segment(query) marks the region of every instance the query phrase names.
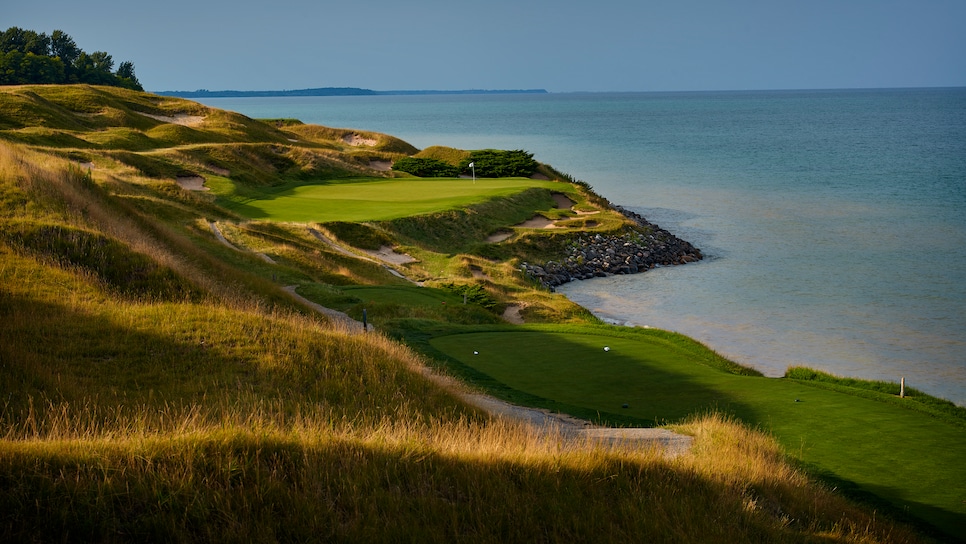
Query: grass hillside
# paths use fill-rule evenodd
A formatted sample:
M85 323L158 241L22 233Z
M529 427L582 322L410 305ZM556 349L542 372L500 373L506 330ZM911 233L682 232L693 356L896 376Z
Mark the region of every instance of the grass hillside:
M435 181L458 193L433 210L421 210L425 180L394 176L383 164L419 151L396 138L364 131L304 125L292 120L258 121L184 101L109 87L0 87L0 513L0 541L335 541L926 542L931 538L905 521L928 518L846 498L795 460L784 439L753 429L766 419L752 413L767 385L687 339L652 341L633 331L613 332L580 307L534 284L518 271L519 260L558 253L578 232L616 232L633 228L584 185L535 179ZM599 334L610 335L621 364L608 379L628 383L644 352L655 369L674 362L663 378L668 392L693 385L693 403L681 396L662 419L695 439L690 450L676 458L634 443L603 444L488 416L425 372L429 366L510 399L591 413L614 398L571 365L576 350L596 351ZM377 186L406 212L360 218L322 212L334 190L356 197ZM722 415L698 393L739 387L749 411ZM376 325L368 335L315 311L290 292ZM317 195L319 208L300 219L286 205L253 215L249 209L285 197L294 206L305 200L300 190ZM521 368L532 351L560 351L561 368ZM851 411L853 397L832 385L816 390ZM634 400L624 422L653 417ZM498 357L475 359L465 350L482 343ZM553 229L523 226L534 215L557 223ZM509 326L502 316L514 308L529 324ZM939 517L940 539L957 536ZM575 210L597 217L590 227Z

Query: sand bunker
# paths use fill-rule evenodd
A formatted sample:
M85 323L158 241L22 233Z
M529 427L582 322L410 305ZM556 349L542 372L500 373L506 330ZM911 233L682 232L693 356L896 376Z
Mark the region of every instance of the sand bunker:
M564 209L569 209L574 206L575 202L565 195L561 193L553 193L552 196L557 208Z
M163 122L175 124L192 127L193 126L198 126L204 122L205 117L185 114L176 114L172 116L152 115L154 114L140 113L143 115L150 118Z
M523 324L524 320L522 317L520 312L522 308L519 304L508 305L502 316L504 320L510 323L515 324Z
M390 171L393 164L389 161L382 161L374 160L369 162L369 167L378 171Z
M470 271L472 276L477 279L485 279L488 277L481 267L477 265L470 264L468 267Z
M200 176L183 176L176 179L178 185L187 190L198 191L207 191L210 189L204 186L204 178Z
M378 251L364 251L369 255L383 261L398 265L416 262L416 259L407 254L399 253L389 246L382 246Z
M519 224L515 225L516 227L527 228L542 228L546 229L553 228L557 228L554 221L540 215L537 215L532 218Z
M486 238L486 243L498 243L503 241L511 237L513 233L511 232L498 232L493 234L492 234Z
M345 136L342 138L345 143L352 146L365 146L372 147L378 144L378 140L370 138L366 138L358 134L353 133Z

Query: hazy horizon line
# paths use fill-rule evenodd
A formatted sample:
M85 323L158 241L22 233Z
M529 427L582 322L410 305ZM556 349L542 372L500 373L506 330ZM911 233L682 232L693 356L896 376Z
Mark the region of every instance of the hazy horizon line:
M358 87L311 87L292 89L261 89L243 90L231 89L211 90L207 89L187 90L159 90L147 91L156 94L192 94L205 93L209 94L226 93L248 94L261 93L294 93L318 90L344 90L348 89L370 92L369 96L433 94L593 94L700 93L753 92L811 92L834 91L861 91L966 89L966 85L910 85L899 86L810 87L725 88L717 89L660 89L638 90L551 90L543 88L488 88L452 89L397 89L381 90ZM330 95L333 96L358 96L366 94L348 95Z

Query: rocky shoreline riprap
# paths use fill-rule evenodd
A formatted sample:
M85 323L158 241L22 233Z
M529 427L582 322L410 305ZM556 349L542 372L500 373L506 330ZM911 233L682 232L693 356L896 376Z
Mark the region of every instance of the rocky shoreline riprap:
M636 222L640 229L630 229L618 234L583 234L577 237L571 245L567 256L559 262L552 261L539 265L524 262L521 267L524 273L550 289L572 281L619 274L631 274L643 272L657 266L685 264L703 259L701 251L690 243L651 223L637 213L615 206L616 210Z

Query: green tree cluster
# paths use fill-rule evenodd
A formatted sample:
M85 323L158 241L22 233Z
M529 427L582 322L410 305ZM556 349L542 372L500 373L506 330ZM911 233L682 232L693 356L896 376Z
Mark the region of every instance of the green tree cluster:
M405 172L420 177L457 177L460 173L460 169L457 167L436 159L430 158L405 157L395 161L392 167L393 171L398 171Z
M529 177L535 172L539 165L533 158L533 154L522 150L507 151L487 149L483 150L472 151L469 157L462 160L460 164L460 171L467 174L471 173L470 163L473 163L476 176L497 178L502 177Z
M114 60L108 53L100 51L89 53L84 52L69 35L58 29L50 35L16 27L11 27L0 33L0 85L39 84L72 84L79 83L114 86L138 90L144 90L135 75L133 62L122 62L114 73Z

